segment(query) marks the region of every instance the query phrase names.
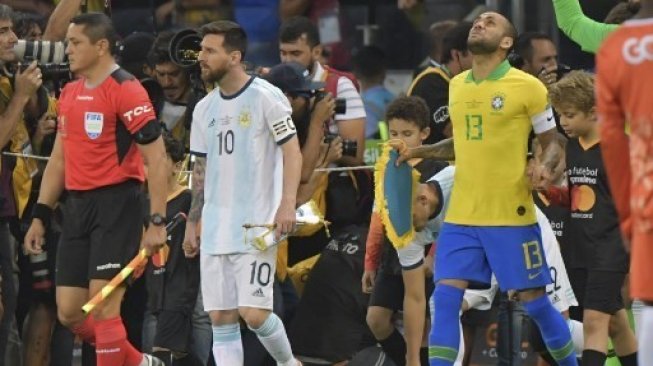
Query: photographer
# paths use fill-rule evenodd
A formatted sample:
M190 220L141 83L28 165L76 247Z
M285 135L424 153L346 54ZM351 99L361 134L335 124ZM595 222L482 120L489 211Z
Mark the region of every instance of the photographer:
M564 65L559 64L557 60L558 56L558 52L555 44L551 38L545 34L533 32L525 32L518 37L514 48L514 52L518 57L516 63L514 57L511 62L513 66L538 78L549 88L553 83L557 82L568 68Z
M292 117L296 125L303 158L301 183L307 183L313 174L313 170L319 163L320 147L324 139L324 132L325 122L334 115L335 107L335 101L329 93L319 100L315 96L315 91L323 87L324 83L311 81L308 77L308 71L300 64L292 62L273 67L265 77L270 83L281 89L287 97L292 108ZM334 147L338 139L331 142Z
M187 70L172 62L169 51L170 42L174 34L169 32L164 32L159 34L148 54L147 58L148 64L153 67L152 77L156 80L163 90L164 101L163 106L158 113L160 121L165 130L171 133L174 138L183 142L185 147L189 147L190 132L185 124L187 109L187 104L190 92L190 80ZM153 101L156 106L157 101Z
M282 25L279 34L279 40L280 56L283 63L292 62L298 62L308 70L313 81L321 81L325 82L324 90L330 93L340 100L344 100L345 110L336 110L335 116L329 119L329 133L340 135L345 142L357 147L355 157L344 154L339 163L343 165L352 166L362 165L363 160L365 141L365 134L366 114L356 81L353 75L322 65L319 60L322 53L322 46L320 42L320 37L317 27L306 17L295 17L285 21Z
M42 83L42 74L34 62L22 71L17 71L12 81L6 68L16 61L13 48L17 41L13 28L13 10L5 5L0 5L0 62L2 66L0 73L0 145L3 151L20 153L31 150L29 136L26 128L24 111L33 115L36 110L36 92ZM13 242L8 226L23 215L31 185L31 174L37 169L32 161L1 155L0 160L0 272L2 279L2 305L4 312L0 325L0 363L4 362L5 352L10 325L14 318L16 303L16 290L13 279Z

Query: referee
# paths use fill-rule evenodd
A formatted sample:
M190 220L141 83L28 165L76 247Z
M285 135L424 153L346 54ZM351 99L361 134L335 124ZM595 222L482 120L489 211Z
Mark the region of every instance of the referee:
M56 266L56 296L59 320L85 341L96 344L97 366L136 366L163 365L162 361L139 352L127 340L125 328L120 315L120 306L125 289L120 286L86 319L80 307L105 286L137 252L140 244L152 252L166 241L165 224L166 202L166 153L152 106L144 89L134 77L116 64L114 57L117 35L108 17L99 13L86 13L73 18L67 32L67 53L71 69L79 78L65 86L61 94L58 115L58 131L51 157L45 170L31 226L25 238L25 250L31 254L40 254L52 211L65 188L68 193L63 212L64 219ZM143 157L149 166L150 224L143 236L142 209L144 174Z

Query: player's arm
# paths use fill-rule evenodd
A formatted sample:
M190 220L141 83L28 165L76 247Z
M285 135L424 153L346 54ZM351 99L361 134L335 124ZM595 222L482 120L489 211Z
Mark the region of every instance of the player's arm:
M402 274L405 289L404 300L404 322L407 351L407 366L420 365L419 353L421 345L424 330L426 299L424 288L425 288L425 276L423 264L415 268L409 270L403 269Z
M579 0L553 0L554 9L558 26L565 34L575 42L580 45L583 50L587 52L596 53L604 39L612 32L617 29L619 25L600 23L588 17L584 14L580 5Z
M64 189L64 153L60 135L57 134L50 158L47 163L42 179L38 199L34 209L32 222L24 240L24 247L26 252L30 254L38 254L42 252L46 230L49 225L53 210Z
M372 292L375 281L377 270L382 253L382 249L384 236L384 231L380 215L376 212L372 212L369 230L366 240L366 249L364 263L364 273L362 279L362 291L368 294Z
M206 129L207 123L204 123L205 118L203 113L204 103L200 102L193 111L191 128L190 145L191 154L194 158L191 179L192 184L191 189L191 205L188 216L184 239L182 246L185 256L189 258L195 257L199 252L200 225L202 216L202 212L205 200L205 175L207 163L207 150Z
M539 181L536 176L535 186L539 188L544 188L548 187L555 177L559 177L563 172L565 166L563 158L563 148L557 140L557 131L554 124L554 127L546 131L536 135L541 146L542 146L541 171L539 177Z
M344 115L336 115L336 119L338 128L338 134L345 140L349 140L356 141L357 147L355 157L343 155L339 162L344 165L349 166L358 166L363 164L364 160L366 116L362 99L351 80L345 77L341 77L338 81L338 89L337 97L341 98L345 98L347 111Z
M199 231L204 203L205 191L205 187L206 155L195 155L191 179L192 183L191 192L191 204L188 215L188 223L186 226L184 241L182 245L185 256L191 258L196 256L199 252L199 243L200 231Z
M428 232L424 230L415 233L414 239L407 245L396 250L402 270L402 276L405 288L404 301L404 317L405 335L407 346L407 366L420 365L419 355L419 351L422 341L425 319L426 296L424 291L425 285L424 247L433 241L432 235Z
M449 138L440 141L434 144L420 146L413 148L407 148L405 144L398 140L393 140L389 142L392 147L396 149L399 153L398 163L415 158L419 158L446 161L451 161L455 160L454 143L453 138Z
M542 82L536 79L533 79L523 84L523 92L528 94L524 104L525 111L529 117L534 132L542 148L542 156L539 163L529 172L532 185L535 189L544 190L550 185L555 177L562 173L564 169L563 154L563 148L557 140L557 133L554 113L552 108L549 103L548 90Z
M79 12L82 0L61 0L61 1L54 10L51 15L43 35L43 40L58 41L64 41L71 19Z
M622 231L629 240L631 233L630 199L631 171L629 138L626 133L626 123L625 114L622 108L614 82L614 65L610 63L610 53L615 49L609 44L602 48L597 56L596 93L597 97L597 110L601 139L601 149L611 191L619 216Z

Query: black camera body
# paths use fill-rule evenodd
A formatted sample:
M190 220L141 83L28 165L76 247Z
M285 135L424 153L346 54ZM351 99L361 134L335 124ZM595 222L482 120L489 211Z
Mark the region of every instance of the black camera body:
M336 98L335 101L335 111L334 109L335 114L345 114L346 112L346 99L342 98ZM324 98L327 94L327 92L323 90L319 90L315 92L315 101L314 103L316 104Z
M65 82L72 80L72 76L70 72L70 68L67 57L65 53L66 42L34 41L19 40L14 48L14 52L18 60L21 63L18 69L22 72L34 61L36 61L45 81L49 80Z
M356 140L343 139L342 143L343 155L344 156L356 157L358 148ZM324 140L325 143L329 144L339 135L329 133L325 135Z

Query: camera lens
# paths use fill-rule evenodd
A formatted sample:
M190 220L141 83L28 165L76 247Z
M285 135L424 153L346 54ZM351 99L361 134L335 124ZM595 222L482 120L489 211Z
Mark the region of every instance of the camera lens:
M39 41L34 41L18 40L17 44L14 47L14 52L20 62L28 59L35 60L40 64L52 63L57 64L65 63L67 61L67 57L65 53L66 44L63 42Z

